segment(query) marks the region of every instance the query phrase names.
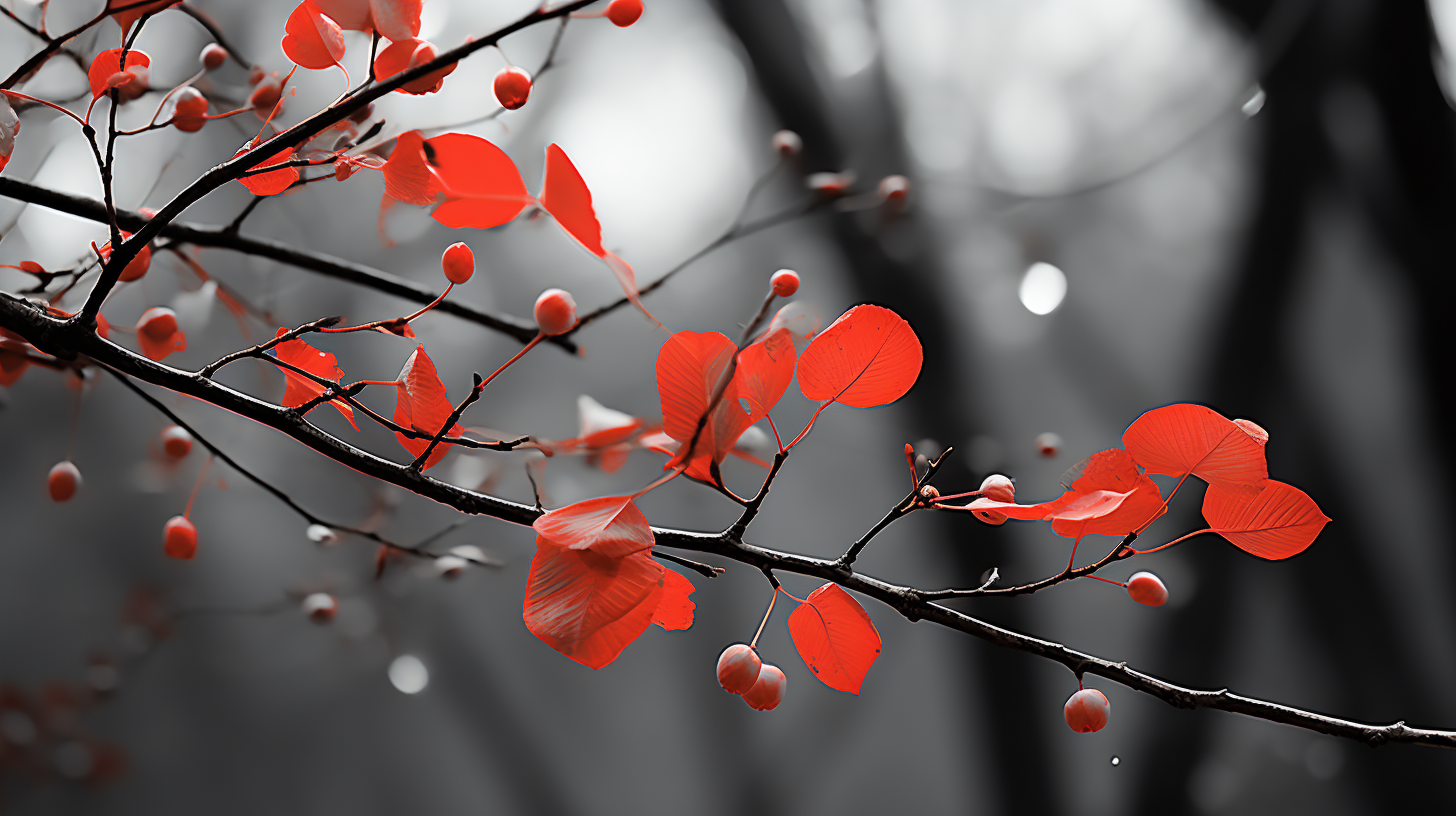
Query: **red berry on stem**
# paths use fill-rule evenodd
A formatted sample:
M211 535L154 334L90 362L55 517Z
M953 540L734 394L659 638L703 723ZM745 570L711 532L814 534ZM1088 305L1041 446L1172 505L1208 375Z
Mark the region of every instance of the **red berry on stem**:
M755 710L764 711L772 710L779 705L785 692L786 678L783 672L777 667L770 664L763 664L755 684L742 696L746 703Z
M800 277L796 271L788 269L780 269L771 276L771 286L775 295L781 297L791 297L797 292L800 284Z
M185 457L189 454L193 444L193 437L188 431L178 425L172 425L164 429L161 436L164 450L167 455L174 459L180 459Z
M282 85L277 79L268 79L258 83L249 96L249 106L261 115L266 117L280 100L282 96Z
M1015 486L1010 478L1001 474L991 474L984 479L979 489L984 497L999 502L1015 502Z
M201 129L207 122L206 115L208 108L208 101L205 96L192 87L186 87L177 93L172 123L174 127L183 132L195 132Z
M613 0L608 4L605 14L610 21L620 27L629 27L642 16L644 9L643 0Z
M175 516L167 521L164 527L164 550L167 556L184 560L190 560L195 556L197 548L197 531L195 526L188 518L181 516Z
M515 66L510 66L501 69L496 75L493 82L493 87L496 98L502 107L508 110L516 110L525 105L532 89L532 80L530 74L523 69Z
M1035 444L1041 456L1049 458L1057 456L1063 443L1062 439L1058 434L1050 432L1045 432L1036 437Z
M896 203L903 202L907 195L910 186L907 178L902 175L890 175L881 180L878 189L878 194L881 200Z
M1107 724L1110 705L1104 694L1096 689L1081 689L1072 695L1064 705L1064 717L1069 727L1080 734L1099 731Z
M57 464L49 471L47 485L51 498L58 503L68 501L75 495L82 481L79 469L71 462L67 460Z
M1134 574L1128 581L1126 586L1129 596L1136 602L1141 604L1155 607L1164 605L1168 599L1168 592L1165 585L1155 574L1145 571Z
M445 275L453 284L464 284L472 277L475 266L475 259L471 248L463 243L455 243L446 248L442 255L441 263Z
M576 325L577 318L575 301L568 292L554 287L542 292L534 305L534 316L541 331L548 336L562 335Z
M752 688L758 679L762 665L760 657L752 647L740 643L731 645L724 650L718 659L717 668L718 681L725 690L735 694L744 694Z
M321 624L331 621L336 613L338 604L334 597L326 593L319 592L311 594L305 597L301 605L301 609L313 622Z
M154 341L164 342L178 331L178 325L176 315L169 307L154 307L144 312L136 326L136 330Z
M779 154L785 157L794 157L801 153L803 146L802 139L795 131L784 129L774 133L772 139L772 145Z
M259 66L254 66L249 70L248 81L249 85L257 85L265 79L266 74L263 68Z
M228 53L223 47L216 43L210 43L202 49L199 57L202 64L207 71L215 70L221 67L228 58Z

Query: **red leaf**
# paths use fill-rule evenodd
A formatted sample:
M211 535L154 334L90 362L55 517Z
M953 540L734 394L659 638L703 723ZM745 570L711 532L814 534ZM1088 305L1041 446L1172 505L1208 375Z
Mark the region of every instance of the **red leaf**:
M1300 553L1312 543L1330 519L1323 514L1313 500L1300 489L1268 478L1256 493L1229 492L1211 484L1204 495L1203 514L1212 529L1241 549L1261 558L1279 560Z
M1210 408L1192 404L1176 404L1146 412L1127 428L1122 437L1123 445L1136 461L1150 473L1181 477L1190 473L1227 490L1256 486L1268 478L1263 447L1242 428Z
M664 592L660 603L655 611L652 622L669 631L685 630L691 627L694 617L695 603L688 597L696 589L689 579L674 571L664 568Z
M286 56L301 67L313 70L323 70L337 65L345 52L345 41L339 24L322 12L315 0L303 0L290 15L285 26L285 35L281 44Z
M344 372L338 365L334 354L320 351L298 337L276 345L273 352L279 360L336 383L343 377ZM298 407L323 394L327 388L288 369L282 369L286 379L286 387L282 404L286 407ZM331 404L358 430L352 406L340 400L330 400ZM287 329L280 326L275 337L286 333Z
M388 40L394 41L407 40L418 36L420 29L420 14L423 0L315 0L323 12L335 20L343 29L370 32L377 31Z
M652 548L655 541L650 525L629 495L589 499L543 514L532 525L540 536L558 545L574 550L589 550L609 558L620 558Z
M835 583L826 583L807 597L807 603L799 605L788 618L788 628L799 655L822 682L837 690L858 694L865 676L881 650L881 639L868 615L859 603Z
M650 625L663 597L666 571L646 551L621 558L610 558L589 550L573 550L537 536L537 550L529 571L522 615L528 630L560 653L594 670L609 664Z
M421 131L410 131L398 136L394 150L382 168L386 196L397 201L417 206L428 206L435 203L438 195L442 192L442 185L427 162L423 146L424 142Z
M93 96L93 100L106 94L110 87L108 81L116 74L124 70L121 61L122 49L111 49L99 53L93 60L88 70L88 80ZM126 68L150 65L150 57L145 53L134 48L126 53Z
M710 464L721 463L743 432L775 407L793 377L795 352L790 334L784 329L749 346L739 356L738 366L693 449L688 476L712 481ZM684 456L708 407L712 393L734 355L737 346L721 333L676 332L660 351L657 363L657 380L666 434L681 443Z
M431 435L437 434L453 412L453 405L448 401L446 388L439 378L433 363L421 344L408 358L397 379L396 404L393 420L398 425ZM417 458L427 449L430 440L411 438L396 431L396 437L404 448ZM446 455L453 445L442 441L423 464L423 470L431 467ZM458 422L447 432L446 437L458 437L464 433Z
M1068 490L1055 500L1036 504L1025 505L982 498L976 499L964 507L970 511L998 513L1009 518L1020 520L1046 520L1065 523L1062 529L1070 531L1077 529L1070 525L1102 518L1114 513L1131 494L1102 490L1085 493Z
M903 396L916 381L923 361L922 346L909 324L889 309L872 305L860 305L850 309L814 339L805 350L799 364L799 385L804 396L813 401L835 401L852 407L865 408L887 404Z
M238 180L255 195L266 196L282 193L300 178L299 168L290 166L277 170L243 177ZM293 148L286 148L251 169L255 170L288 162L292 158ZM240 156L254 148L244 144L233 157Z
M1070 490L1084 494L1100 491L1129 494L1114 511L1096 518L1079 521L1060 519L1053 522L1053 531L1064 537L1077 538L1090 534L1125 536L1167 512L1158 486L1142 472L1129 453L1121 449L1111 449L1093 454L1080 464L1081 476L1071 483Z
M412 38L393 42L380 51L374 62L375 80L382 82L418 64L433 60L438 54L433 45L424 40ZM444 78L454 72L459 63L452 63L403 85L396 92L417 95L423 95L436 92L442 88ZM421 52L421 46L428 46Z
M433 216L439 223L452 228L468 227L485 229L509 222L517 216L532 199L514 163L500 148L480 137L461 133L447 133L425 141L428 160L448 201L434 210Z
M115 18L123 32L127 32L135 21L146 14L156 12L181 2L181 0L156 0L147 4L141 0L110 0L107 4L108 13Z

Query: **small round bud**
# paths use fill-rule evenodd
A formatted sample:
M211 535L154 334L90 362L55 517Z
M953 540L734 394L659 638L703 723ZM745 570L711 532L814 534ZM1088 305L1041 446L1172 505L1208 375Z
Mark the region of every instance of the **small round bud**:
M877 190L879 198L883 201L894 203L901 203L907 197L910 185L908 179L902 175L891 175L882 179Z
M49 471L47 485L50 496L55 502L62 503L69 501L76 493L82 482L81 475L78 468L71 462L67 460L57 464Z
M1263 428L1257 424L1247 419L1236 419L1232 421L1243 430L1261 446L1265 446L1268 442L1269 436L1268 432Z
M743 698L750 707L760 711L774 710L782 700L786 685L786 677L779 668L770 664L763 664L756 681L748 691L743 693Z
M931 485L925 485L920 489L919 494L922 499L928 502L938 499L940 495L938 489Z
M262 116L267 116L282 98L282 84L277 80L271 78L260 82L255 86L249 97L249 106Z
M782 157L797 157L802 151L803 145L801 137L795 131L785 129L774 132L771 142L773 147Z
M1009 503L1015 501L1015 489L1014 482L1007 476L1000 474L991 474L984 479L979 489L983 497L996 501Z
M525 105L532 89L532 80L530 74L523 69L515 66L510 66L501 69L496 75L493 82L493 90L500 105L507 110L516 110Z
M248 81L249 85L256 85L263 81L267 75L263 68L259 66L254 66L249 70Z
M154 307L144 312L136 325L136 331L157 342L164 342L178 331L178 325L176 315L169 307Z
M179 91L175 97L175 106L172 121L173 126L180 131L187 132L196 132L206 125L207 121L206 116L209 104L205 96L195 89L189 86Z
M535 303L534 316L541 331L548 336L560 335L570 330L577 323L576 305L571 295L566 291L556 288L551 288L542 292Z
M455 284L464 284L472 277L475 267L475 260L473 252L465 243L455 243L446 248L442 255L441 262L443 271L448 280Z
M167 521L164 527L164 552L168 557L184 560L191 560L196 555L198 534L196 527L190 520L183 516L175 516Z
M817 192L824 196L833 198L843 195L854 181L854 174L846 172L842 173L821 172L811 174L806 180L806 185L809 189Z
M163 449L167 456L173 459L182 459L189 454L193 444L193 436L185 429L176 425L171 425L164 429L161 435Z
M1058 434L1050 432L1045 432L1036 437L1035 444L1041 456L1048 458L1057 456L1063 444L1063 440Z
M752 647L740 643L731 645L722 652L717 663L717 674L719 683L725 690L735 694L743 694L752 689L759 677L762 665L760 657Z
M210 43L202 49L199 59L205 70L212 71L221 67L226 61L228 57L228 52L223 47L216 43Z
M800 278L796 271L788 269L780 269L771 276L770 284L775 295L779 297L791 297L799 290Z
M629 27L640 18L645 10L643 0L612 0L606 8L605 15L612 23L619 27Z
M453 579L460 576L469 563L466 559L453 555L446 555L435 558L434 565L436 570L444 579Z
M1080 734L1099 731L1107 724L1110 705L1104 694L1096 689L1081 689L1072 695L1064 705L1064 717L1069 727Z
M326 593L318 592L306 596L301 604L301 610L314 622L318 624L328 623L334 618L338 605L334 597Z
M124 102L131 101L139 98L149 90L149 67L145 65L133 65L120 73L125 75L126 79L116 86L120 100ZM118 78L114 76L107 84Z
M1165 585L1155 574L1144 571L1135 574L1128 580L1126 588L1130 597L1137 603L1155 607L1164 605L1168 599L1168 592Z

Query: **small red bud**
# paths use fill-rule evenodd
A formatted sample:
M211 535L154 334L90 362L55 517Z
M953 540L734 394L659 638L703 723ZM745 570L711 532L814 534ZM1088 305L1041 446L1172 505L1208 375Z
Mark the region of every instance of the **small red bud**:
M144 312L136 325L136 331L157 342L164 342L177 332L178 325L175 313L168 307L154 307Z
M525 105L532 89L532 80L530 74L523 69L515 66L510 66L501 69L496 75L493 82L493 90L498 101L502 107L508 110L516 110Z
M1110 705L1104 694L1096 689L1081 689L1072 695L1064 705L1064 717L1069 727L1080 734L1099 731L1107 724Z
M570 330L577 323L576 305L571 295L565 291L554 287L542 292L534 305L534 316L541 331L548 336L560 335Z
M49 471L47 483L50 496L55 502L62 503L69 501L76 493L82 482L81 475L78 468L71 462L67 460L57 464Z
M938 489L931 485L925 485L920 489L919 494L922 499L928 502L933 501L940 496Z
M472 277L475 266L475 260L472 249L464 243L455 243L446 248L443 253L441 261L443 271L448 280L455 284L464 284Z
M205 96L195 89L189 86L179 91L175 97L175 105L172 123L174 127L183 132L196 132L206 125L207 121L205 117L208 109L208 101Z
M1134 574L1127 582L1127 590L1130 597L1137 603L1155 607L1164 605L1168 599L1168 592L1165 585L1155 574L1145 571Z
M308 595L302 602L301 609L313 622L320 624L328 623L334 618L338 604L334 597L326 593L319 592Z
M878 194L881 200L893 203L900 203L904 201L909 191L909 181L904 175L891 175L882 179L878 187Z
M735 694L743 694L752 689L758 679L762 665L760 657L752 647L740 643L731 645L722 652L717 663L717 674L719 683L725 690Z
M786 677L779 668L770 664L763 664L756 681L750 689L742 695L748 705L756 710L763 711L774 710L782 700L785 691Z
M191 559L196 555L198 534L195 526L188 518L181 516L175 516L167 521L164 527L164 550L166 555L172 558L187 560Z
M637 21L642 15L644 11L644 5L643 0L612 0L606 8L605 15L611 22L619 27L628 27Z
M267 75L263 68L259 66L254 66L249 70L248 81L249 85L256 85L263 81Z
M803 145L801 138L795 131L784 129L774 133L772 137L772 146L782 157L797 157L802 151Z
M210 71L216 70L224 64L228 57L228 52L223 47L216 43L210 43L202 49L199 59L205 70Z
M775 295L779 297L791 297L799 290L800 278L796 271L788 269L780 269L771 276L771 286Z
M1041 456L1048 458L1057 456L1063 443L1062 439L1058 434L1050 432L1045 432L1036 437L1035 444Z
M188 431L178 425L171 425L164 429L161 435L163 447L166 455L174 459L182 459L189 454L193 444L193 437Z
M1015 486L1011 479L1001 474L991 474L984 479L979 489L984 497L995 501L1008 503L1015 501Z
M278 103L282 96L282 83L275 79L268 79L258 83L249 96L249 106L255 110L260 116L266 117Z

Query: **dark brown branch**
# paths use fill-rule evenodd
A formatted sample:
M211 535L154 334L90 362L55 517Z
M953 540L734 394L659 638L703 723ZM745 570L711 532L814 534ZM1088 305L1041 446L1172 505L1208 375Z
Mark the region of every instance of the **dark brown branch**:
M927 505L920 492L940 469L954 448L947 448L939 457L929 462L926 472L916 483L912 492L898 503L868 531L847 550L835 563L841 570L849 570L858 556L874 537L895 521L914 511Z
M474 379L473 386L470 392L452 412L445 421L439 430L429 438L429 442L425 450L409 465L410 469L417 472L421 470L431 454L445 437L450 429L455 426L460 418L468 407L480 398L483 391L483 378L477 373L473 375Z
M343 319L339 315L319 319L290 330L263 343L227 355L203 367L199 372L201 376L211 378L219 369L232 362L249 357L257 357L280 344L294 339L304 334L337 325Z
M1134 533L1130 533L1104 557L1095 563L1076 568L1069 568L1058 574L1032 583L1018 586L992 589L994 578L975 589L950 589L919 592L920 598L927 600L939 600L968 597L1007 597L1031 594L1055 585L1093 574L1112 563L1131 557L1135 554L1130 545L1138 536Z
M707 578L714 578L726 571L722 568L714 567L682 557L667 553L653 551L652 555L656 558L674 563L697 572Z
M1232 693L1226 689L1204 690L1176 685L1107 659L1073 650L1061 644L1005 629L921 598L919 591L846 570L839 562L782 552L732 540L727 531L709 533L653 527L657 546L718 556L751 566L769 575L778 570L832 582L886 604L911 621L928 620L997 645L1052 660L1079 675L1097 675L1181 708L1204 708L1232 712L1377 746L1394 742L1456 749L1456 731L1411 728L1402 722L1384 725L1356 722ZM68 324L19 299L0 294L0 324L42 351L67 361L83 355L112 370L212 404L275 429L351 469L467 513L483 515L528 527L542 514L542 510L447 484L352 446L307 423L290 411L224 387L210 380L148 360L93 334L69 331Z
M0 89L10 89L19 82L27 78L73 38L82 33L106 17L111 11L103 9L98 15L68 32L47 40L39 51L31 56L14 71L4 81L0 81Z

